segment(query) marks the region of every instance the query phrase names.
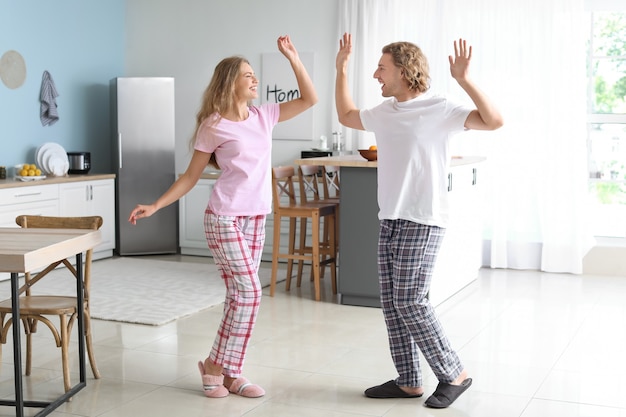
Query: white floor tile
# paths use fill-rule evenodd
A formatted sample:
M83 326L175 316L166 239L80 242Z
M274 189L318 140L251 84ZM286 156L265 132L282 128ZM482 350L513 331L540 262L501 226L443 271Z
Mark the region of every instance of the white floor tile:
M626 370L626 308L624 304L626 278L557 274L523 271L482 269L478 280L436 308L446 333L474 381L472 387L449 409L435 411L424 406L424 401L436 387L437 380L424 362L424 398L375 400L364 397L364 389L397 377L389 352L385 326L380 309L340 305L330 289L330 279L324 279L322 301L314 302L312 286L308 280L286 292L281 282L273 298L265 287L257 325L249 346L244 376L266 389L266 396L255 400L231 395L223 399L208 399L203 395L197 363L208 355L221 317L221 305L158 327L93 320L92 324L97 362L103 378L95 380L87 368L87 387L50 415L58 417L212 416L393 417L407 416L590 417L626 417L626 384L620 381ZM44 400L55 397L62 389L60 353L43 327L34 339L35 356L33 374L24 378L25 390L31 398ZM3 344L0 377L0 398L10 398L13 391L12 348ZM72 378L78 380L75 340L72 346ZM165 256L158 259L197 263L195 257ZM11 407L0 407L0 416L15 415ZM37 409L28 409L26 415L34 415Z

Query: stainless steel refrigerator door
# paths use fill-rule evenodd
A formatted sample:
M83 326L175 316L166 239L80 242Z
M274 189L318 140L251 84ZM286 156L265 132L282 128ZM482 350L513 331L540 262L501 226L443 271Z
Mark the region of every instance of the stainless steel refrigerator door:
M175 115L174 78L116 78L116 92L117 140L115 152L117 173L118 237L117 251L120 255L168 253L176 253L178 249L178 216L176 203L162 209L149 218L141 219L134 227L127 220L132 209L138 204L147 204L153 202L175 182Z

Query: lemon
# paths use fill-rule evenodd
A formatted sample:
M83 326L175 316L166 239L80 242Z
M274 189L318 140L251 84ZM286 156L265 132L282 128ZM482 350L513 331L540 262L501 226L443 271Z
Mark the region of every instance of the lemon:
M35 174L36 176L40 176L42 175L42 171L39 169L35 169Z
M33 169L29 169L28 172L28 176L35 176L35 170Z
M26 169L22 169L20 172L20 176L28 176L28 170Z

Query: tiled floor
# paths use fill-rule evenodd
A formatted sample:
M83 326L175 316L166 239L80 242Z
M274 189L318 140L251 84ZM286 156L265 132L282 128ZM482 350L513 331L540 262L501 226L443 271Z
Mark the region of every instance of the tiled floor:
M94 380L88 370L87 387L54 412L52 416L153 417L237 416L358 417L454 416L465 417L626 417L626 277L578 276L521 271L483 269L477 281L437 308L444 327L474 380L473 386L450 409L432 410L423 406L423 399L383 400L368 399L361 394L365 388L396 377L388 352L384 323L379 309L339 305L332 295L327 278L322 302L312 302L309 282L288 294L281 285L276 296L271 299L267 287L246 364L246 377L266 388L267 396L257 399L247 399L232 395L222 399L208 399L202 395L196 362L205 357L211 345L221 311L219 306L160 327L94 321L96 352L102 379ZM27 396L38 399L56 395L62 385L58 350L51 348L44 328L36 341L37 356L32 376L25 378ZM0 397L12 396L11 347L4 345L0 382ZM432 372L426 368L425 388L428 395L436 385ZM0 416L14 416L13 408L0 407ZM171 260L198 261L188 257L175 257ZM28 415L34 415L37 409L28 409Z

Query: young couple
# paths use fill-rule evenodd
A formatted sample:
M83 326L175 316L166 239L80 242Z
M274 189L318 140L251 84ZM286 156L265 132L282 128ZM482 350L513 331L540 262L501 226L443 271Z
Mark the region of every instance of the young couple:
M454 55L449 56L451 75L472 100L475 107L468 107L431 93L427 59L415 44L397 41L384 47L374 77L380 83L382 96L388 99L370 109L358 110L350 96L346 74L352 47L351 35L343 34L336 59L336 106L340 123L350 128L375 132L378 151L378 195L380 230L378 244L378 265L382 310L388 332L391 355L399 376L385 383L365 390L365 395L374 398L420 398L424 392L418 354L420 350L439 381L436 391L424 402L429 407L446 408L470 386L472 380L446 337L427 297L435 261L446 227L446 178L449 159L448 142L451 135L466 129L493 130L503 125L499 112L468 76L472 50L462 39L454 43ZM223 316L209 356L198 363L205 395L213 398L224 397L231 393L246 397L259 397L265 394L263 388L248 381L242 374L246 351L255 323L262 295L258 274L265 237L265 216L271 212L271 159L272 129L278 123L292 118L314 105L318 100L314 86L289 36L278 37L278 49L291 64L301 96L288 102L255 106L250 103L257 98L258 80L249 62L238 56L226 58L217 65L203 96L192 141L194 152L186 171L169 189L152 204L138 204L129 215L131 224L182 198L195 185L207 165L219 167L221 171L205 209L204 226L208 244L226 287Z

